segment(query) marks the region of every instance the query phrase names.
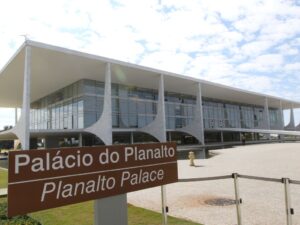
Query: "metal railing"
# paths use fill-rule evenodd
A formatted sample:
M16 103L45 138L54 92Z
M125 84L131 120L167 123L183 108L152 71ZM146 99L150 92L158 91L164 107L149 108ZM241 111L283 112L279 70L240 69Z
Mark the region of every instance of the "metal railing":
M234 179L234 186L235 200L237 216L237 224L242 225L242 218L241 209L242 199L240 198L239 185L239 178L271 182L283 183L284 187L285 211L286 217L286 225L292 225L292 215L294 215L294 210L291 206L290 184L300 185L300 181L294 180L287 178L282 178L280 179L276 178L260 177L256 176L244 175L236 173L232 173L234 174L229 175L209 177L180 179L179 178L178 182L192 182L207 181L227 179ZM166 202L166 191L165 186L162 186L161 193L162 197L163 213L163 225L167 225L167 218L168 208ZM0 198L7 197L7 189L0 189Z
M292 180L288 178L283 178L279 179L275 178L261 177L256 176L244 175L236 173L234 173L230 175L221 176L207 177L199 178L195 178L179 179L178 182L191 182L208 181L226 179L233 179L234 181L235 196L235 200L237 216L237 223L238 225L242 225L242 216L241 209L242 199L240 198L239 185L239 178L247 179L264 181L269 182L273 182L282 183L284 186L285 211L286 217L286 224L288 225L292 225L292 215L294 215L294 210L291 206L290 184L300 185L300 181L294 180ZM166 225L166 223L163 224Z

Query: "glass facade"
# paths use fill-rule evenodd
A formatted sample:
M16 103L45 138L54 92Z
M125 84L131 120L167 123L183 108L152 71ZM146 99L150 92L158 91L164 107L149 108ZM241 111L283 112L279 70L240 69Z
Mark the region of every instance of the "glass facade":
M166 124L166 128L169 129L181 128L186 126L191 123L194 117L196 104L196 97L193 96L183 95L176 93L172 93L166 92L165 95L165 104Z
M100 116L102 112L104 89L104 83L90 80L81 80L57 91L50 95L40 99L31 104L31 108L30 115L31 113L30 128L33 129L80 129L88 126L94 123Z
M81 80L62 89L31 104L31 120L30 129L79 129L88 127L97 121L102 113L103 109L104 91L104 83L102 82L90 80ZM158 94L156 90L124 86L125 85L112 84L112 117L113 127L118 128L136 128L143 127L153 121L157 113L157 98Z
M281 114L280 109L273 108L269 108L270 127L272 129L282 129L283 125L283 120Z
M88 127L97 121L100 117L103 111L104 91L104 83L97 81L85 79L78 81L39 100L31 104L31 129L79 129ZM140 128L145 126L153 121L157 113L158 90L133 87L117 84L112 84L112 122L114 128ZM262 106L246 105L205 98L203 100L203 112L204 128L208 129L221 128L233 128L264 129L264 110ZM165 99L166 128L171 130L184 127L190 124L195 116L196 106L196 97L177 93L165 92ZM273 108L269 108L270 122L271 129L280 129L282 125L281 113L279 109Z
M233 128L256 129L264 129L265 124L264 119L264 108L260 106L250 105L243 105L235 103L222 102L217 100L204 99L203 104L203 110L204 128L210 129L219 128ZM277 129L281 127L281 121L280 110L273 108L269 108L270 124L271 129Z
M153 121L157 113L157 103L158 93L156 90L124 86L125 85L112 84L112 122L114 128L140 128L145 126Z

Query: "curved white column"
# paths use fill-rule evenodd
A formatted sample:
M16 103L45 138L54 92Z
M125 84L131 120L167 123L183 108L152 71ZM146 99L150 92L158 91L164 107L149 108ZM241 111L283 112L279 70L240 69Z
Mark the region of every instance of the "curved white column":
M270 130L270 125L269 112L268 99L269 98L265 97L264 108L264 115L265 129Z
M23 101L22 105L21 114L19 121L12 130L12 132L16 134L16 135L19 139L21 143L23 151L24 150L28 150L30 147L30 101L31 103L30 95L31 73L31 47L27 45L26 45L25 49L24 70L23 92Z
M284 116L282 104L282 102L280 99L280 109L281 123L281 129L284 130Z
M106 145L111 145L112 143L112 121L111 90L111 67L110 63L107 63L106 67L105 78L105 85L104 98L103 111L98 121L89 127L84 130L87 132L89 132L95 135L101 139Z
M155 137L160 142L166 142L166 129L165 110L165 106L164 75L160 74L159 78L158 93L157 114L155 118L151 123L144 127L138 130L149 134ZM164 184L162 187L161 185L161 190L162 210L163 224L167 224L167 213L166 208L167 204L166 195L166 187Z
M147 133L153 136L158 140L161 142L165 142L166 140L166 128L165 111L165 107L164 98L165 100L164 93L164 76L162 73L159 78L158 97L157 110L157 114L154 120L149 124L142 128L138 129L139 131Z
M294 112L294 108L293 103L290 110L290 120L289 124L284 128L287 128L289 130L294 130L296 129L295 125Z
M292 103L292 106L290 110L290 124L291 128L295 128L295 124L294 113L294 108Z
M192 122L193 123L191 123L185 127L177 129L176 130L184 132L189 134L193 136L203 145L205 144L204 137L203 117L202 100L202 96L201 83L197 83L197 89L196 106L194 118Z
M127 195L125 194L115 196L96 200L95 199L94 206L94 225L100 225L113 224L126 225L128 224L127 219ZM91 126L85 129L86 132L92 133L98 137L107 145L112 145L112 115L111 92L111 64L107 63L106 67L105 78L105 85L104 98L103 111L101 116L97 122Z

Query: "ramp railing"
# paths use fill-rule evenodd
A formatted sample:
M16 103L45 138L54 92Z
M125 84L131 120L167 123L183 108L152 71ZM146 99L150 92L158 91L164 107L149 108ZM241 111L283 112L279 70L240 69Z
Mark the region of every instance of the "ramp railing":
M290 186L291 184L296 185L300 185L300 181L294 180L287 178L280 178L282 179L274 178L245 175L234 173L230 175L220 176L209 177L193 178L179 179L178 182L191 182L208 181L226 179L233 179L234 187L235 199L237 219L237 223L238 225L242 225L243 224L242 219L241 207L242 201L240 194L239 180L240 178L245 179L257 180L261 181L270 182L282 183L284 186L285 211L286 219L286 224L288 225L292 225L292 217L294 214L294 210L291 205L291 201Z

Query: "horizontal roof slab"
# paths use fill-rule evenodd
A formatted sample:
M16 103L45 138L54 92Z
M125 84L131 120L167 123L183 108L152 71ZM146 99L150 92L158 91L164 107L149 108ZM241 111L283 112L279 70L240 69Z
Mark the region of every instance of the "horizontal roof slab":
M226 86L181 75L127 63L111 59L62 48L31 41L26 43L32 47L31 80L31 102L50 94L80 79L91 79L100 81L104 81L106 62L112 63L111 69L112 73L112 82L122 84L147 88L158 89L159 74L165 74L165 90L167 91L195 95L197 90L196 86L200 81L202 84L202 95L206 97L223 100L248 104L263 105L266 95L260 94ZM21 107L22 103L25 43L11 59L0 73L0 107ZM281 99L284 108L290 108L293 102L294 107L300 108L300 103L282 99L268 95L269 107L279 107Z

